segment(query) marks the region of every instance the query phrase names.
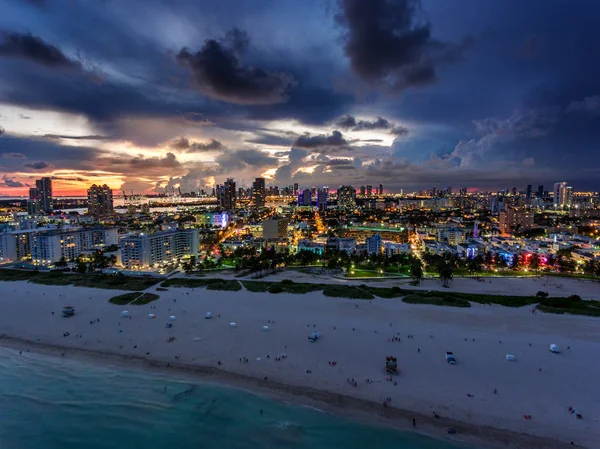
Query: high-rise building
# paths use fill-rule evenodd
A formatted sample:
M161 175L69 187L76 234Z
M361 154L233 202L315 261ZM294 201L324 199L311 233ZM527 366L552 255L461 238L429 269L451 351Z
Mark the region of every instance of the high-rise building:
M528 204L531 199L532 193L532 191L533 185L527 185L526 192L526 200Z
M36 180L36 187L30 189L30 202L37 202L37 206L31 205L31 210L37 210L37 213L42 212L48 214L52 213L53 209L52 184L51 178L47 177ZM28 209L30 208L28 204Z
M572 194L572 187L568 186L566 182L559 182L554 184L554 195L553 200L555 208L560 208L567 207L571 206Z
M298 200L297 205L300 206L310 206L312 201L312 193L310 189L304 189L303 192L298 195Z
M293 194L295 195L297 194L299 190L299 186L298 183L294 183L293 186Z
M266 191L265 184L265 178L256 178L253 184L252 194L254 206L258 208L261 208L265 206Z
M114 213L113 193L111 189L105 184L101 186L93 184L87 191L88 197L88 215L101 216L110 215Z
M223 185L217 185L216 190L216 194L218 202L220 208L227 211L235 209L236 205L236 183L232 178L228 178Z
M360 194L361 196L365 196L366 192L366 188L365 186L361 186L360 189Z
M28 214L32 216L39 215L41 211L40 210L39 192L37 188L29 188L29 198L27 202L27 210Z
M544 196L544 186L542 185L538 185L538 189L537 194L538 198L543 198Z
M370 254L380 254L382 251L382 240L381 235L377 234L375 234L371 236L366 238L367 253Z
M383 184L380 184L379 187L379 195L383 195Z
M317 193L317 206L320 211L324 211L327 209L328 193L327 191L319 189Z
M182 257L189 256L197 256L199 249L199 231L196 229L187 229L185 230L175 229L150 234L146 233L135 234L122 238L120 242L122 262L123 266L130 268L147 268L165 263L174 263L179 261Z
M287 218L270 218L263 221L262 225L263 231L263 238L267 240L280 239L287 238L287 232L289 221Z
M372 187L371 185L367 185L366 188L366 195L368 196L372 196Z
M500 231L504 234L510 234L514 232L519 232L527 229L531 229L534 225L534 215L532 210L528 208L522 208L507 206L504 211L501 211L499 217L499 223Z
M338 205L341 207L354 207L356 204L356 191L354 187L350 185L345 185L340 187L337 191L338 201Z

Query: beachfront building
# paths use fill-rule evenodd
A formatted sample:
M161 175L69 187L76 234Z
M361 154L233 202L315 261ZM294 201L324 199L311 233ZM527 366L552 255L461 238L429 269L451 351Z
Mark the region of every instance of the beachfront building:
M182 258L188 256L197 256L199 249L199 233L197 229L174 229L150 234L146 233L132 234L122 238L120 244L122 265L129 269L144 269L177 262Z
M326 244L327 249L336 250L341 252L345 252L348 254L353 254L356 249L356 239L352 238L328 237Z
M450 227L443 227L437 229L437 237L438 241L446 242L451 245L457 245L463 243L465 240L465 230L460 228Z
M316 243L309 240L300 240L297 246L298 252L303 251L308 251L321 255L323 254L325 247L325 245L320 243Z
M16 240L12 233L7 230L3 230L0 234L0 262L8 262L17 260L17 255Z
M69 228L41 227L37 228L8 231L1 235L0 242L0 251L5 248L4 254L7 259L14 260L30 260L37 265L50 265L64 258L67 262L74 260L84 252L118 244L118 234L116 228Z
M386 242L384 245L383 250L386 257L390 257L394 255L405 253L411 253L411 248L410 244L406 243L396 243Z
M378 234L376 234L372 236L367 238L366 241L367 253L371 255L372 254L381 254L383 245L381 236Z

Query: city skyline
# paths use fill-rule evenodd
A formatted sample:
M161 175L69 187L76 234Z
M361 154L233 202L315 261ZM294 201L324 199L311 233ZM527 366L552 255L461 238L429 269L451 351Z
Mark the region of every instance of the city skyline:
M213 188L232 177L239 186L251 187L256 178L265 178L265 185L340 186L384 185L387 192L427 190L436 185L488 190L544 185L551 191L554 183L566 181L576 191L599 190L597 144L600 134L600 83L590 43L600 32L595 25L600 9L594 1L582 1L567 9L551 2L486 1L462 0L456 4L436 0L314 1L281 4L266 0L240 5L232 0L168 4L153 0L146 3L141 21L132 2L89 3L0 0L0 195L27 196L38 178L52 178L54 196L84 195L91 184L106 184L116 192L159 193ZM361 27L362 18L370 18L368 27Z

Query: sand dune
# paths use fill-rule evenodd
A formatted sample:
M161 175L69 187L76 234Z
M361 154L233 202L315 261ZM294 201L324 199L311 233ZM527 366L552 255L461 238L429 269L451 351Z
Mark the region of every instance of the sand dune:
M0 334L44 344L141 357L167 363L211 367L275 385L289 385L294 393L309 388L374 402L372 410L387 411L379 404L391 396L391 408L405 411L397 416L405 420L418 416L418 429L425 416L429 425L434 413L439 414L442 428L453 420L471 425L461 427L465 434L483 436L480 426L515 432L513 439L509 434L488 435L492 441L511 441L514 447L559 447L572 441L580 446L592 448L600 441L600 400L597 377L600 367L600 321L594 318L530 313L528 308L515 309L474 304L469 310L405 304L398 300L357 301L324 297L320 292L302 295L225 292L175 288L159 293L162 299L144 306L115 306L107 300L120 292L72 287L53 287L22 283L0 282ZM386 355L398 356L401 373L387 382L383 364ZM78 313L72 318L61 317L62 306L73 305ZM448 365L443 356L450 349L459 358L457 366ZM323 336L317 343L309 343L306 336L318 329ZM579 421L568 410L569 405L578 409L585 418ZM555 355L548 350L551 343L559 344L563 352ZM170 315L177 316L172 328L164 327ZM531 440L515 433L557 440ZM131 318L119 318L123 309L129 310ZM507 362L505 354L515 354L516 362ZM214 315L209 321L203 317L208 310ZM400 342L389 342L392 336L400 337ZM535 283L526 288L540 290ZM356 387L346 381L355 378ZM149 312L158 318L147 319ZM286 358L276 361L284 353ZM477 281L463 280L478 285Z

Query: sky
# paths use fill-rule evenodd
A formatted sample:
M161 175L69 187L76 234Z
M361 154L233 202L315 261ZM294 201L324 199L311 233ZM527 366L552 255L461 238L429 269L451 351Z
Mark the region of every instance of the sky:
M52 177L55 195L82 195L90 184L101 183L128 193L159 193L210 188L232 176L240 186L250 186L255 177L265 177L268 185L329 186L383 184L386 191L409 191L452 186L494 190L542 184L550 191L553 182L566 181L577 190L600 190L600 62L593 43L600 42L600 2L593 0L221 0L0 0L0 195L24 195L40 176Z

